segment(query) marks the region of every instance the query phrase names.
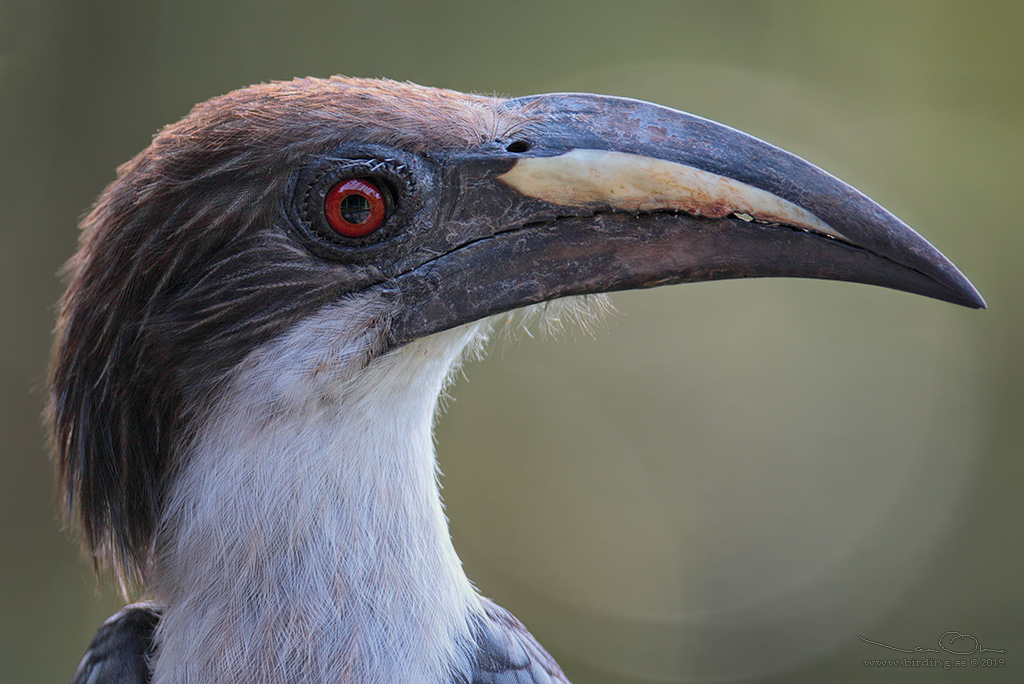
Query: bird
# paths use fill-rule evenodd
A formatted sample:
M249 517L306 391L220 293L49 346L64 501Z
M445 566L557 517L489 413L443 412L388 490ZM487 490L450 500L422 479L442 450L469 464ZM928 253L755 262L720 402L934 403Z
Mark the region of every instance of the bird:
M950 261L902 221L863 194L807 161L723 124L649 102L582 92L508 98L476 95L394 81L336 76L260 83L208 100L157 133L148 147L122 166L82 221L78 250L67 264L55 335L47 413L61 506L97 569L140 597L102 625L73 676L73 683L301 682L535 684L569 681L555 661L513 615L484 597L467 578L452 541L440 496L433 433L439 397L460 365L511 312L530 307L601 308L607 292L717 279L778 276L843 280L891 288L982 309L982 296Z

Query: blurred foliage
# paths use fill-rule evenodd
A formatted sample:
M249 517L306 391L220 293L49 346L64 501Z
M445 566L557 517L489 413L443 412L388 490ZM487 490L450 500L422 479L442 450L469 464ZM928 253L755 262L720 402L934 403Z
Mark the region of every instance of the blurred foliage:
M815 682L922 680L936 676L925 668L866 673L862 660L889 655L856 636L907 646L929 646L945 630L969 631L990 648L1007 648L1007 667L977 674L977 682L1021 681L1022 548L1019 539L1024 428L1024 279L1017 263L1024 245L1017 215L1024 155L1023 5L1015 2L805 2L787 1L520 3L23 1L0 3L0 208L5 249L0 250L4 454L0 479L1 668L8 682L66 681L99 623L119 604L115 592L96 593L89 569L59 525L40 420L58 267L74 250L77 219L122 163L146 145L152 134L203 99L255 81L337 73L394 78L470 91L516 95L562 90L585 90L648 99L720 120L800 154L854 184L918 228L966 272L989 301L989 312L973 312L904 294L835 283L766 281L703 284L615 296L618 311L591 336L573 330L554 341L508 342L522 333L499 334L487 361L470 364L438 429L446 502L457 546L480 589L517 613L578 682L704 681Z

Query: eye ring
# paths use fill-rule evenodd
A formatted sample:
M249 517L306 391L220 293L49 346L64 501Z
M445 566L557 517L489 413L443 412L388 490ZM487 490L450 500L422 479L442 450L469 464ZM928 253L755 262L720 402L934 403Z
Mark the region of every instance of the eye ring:
M364 178L350 178L336 183L327 193L324 200L324 215L330 227L339 235L350 238L362 238L376 231L383 223L387 213L388 205L386 195L372 180Z
M423 187L435 188L437 171L427 160L405 151L377 145L347 145L316 155L296 169L284 194L283 210L293 232L304 248L319 259L336 263L364 263L369 259L378 258L382 250L402 243L407 238L409 227L426 218ZM328 208L328 196L334 190L334 201L341 200L342 189L333 189L351 180L358 180L367 196L353 198L348 205ZM378 215L371 217L374 206Z

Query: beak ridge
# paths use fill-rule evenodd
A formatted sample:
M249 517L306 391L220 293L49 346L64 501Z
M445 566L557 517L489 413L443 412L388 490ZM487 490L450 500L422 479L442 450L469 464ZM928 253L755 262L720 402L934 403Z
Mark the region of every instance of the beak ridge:
M596 95L567 93L527 97L516 101L543 113L546 121L538 137L538 155L555 153L553 158L522 159L504 178L522 181L528 165L554 167L553 159L580 161L571 179L579 195L575 199L563 190L554 203L596 206L593 176L605 176L605 204L625 211L674 210L716 219L733 214L832 236L929 277L949 293L941 299L973 308L985 308L985 302L976 289L950 261L915 231L861 192L805 160L740 131L688 113L637 100ZM547 180L547 187L534 195L550 200L560 186ZM634 196L622 197L623 184L633 190ZM681 182L667 183L666 177L674 173ZM631 167L620 160L627 157L635 160Z

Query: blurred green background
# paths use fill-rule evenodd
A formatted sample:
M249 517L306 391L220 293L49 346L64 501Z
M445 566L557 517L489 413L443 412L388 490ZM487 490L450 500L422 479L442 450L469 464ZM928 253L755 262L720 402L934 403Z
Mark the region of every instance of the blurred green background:
M437 431L446 499L456 545L479 588L519 615L577 682L658 682L1023 681L1021 449L1024 439L1024 285L1020 207L1024 191L1024 4L1017 2L514 2L37 2L0 2L0 176L3 453L0 498L0 680L13 683L66 681L99 623L120 604L115 591L98 592L89 569L59 523L40 418L59 267L75 248L77 219L125 160L196 102L253 82L307 75L381 76L468 91L514 95L573 89L642 98L712 117L800 154L859 187L922 232L972 278L991 306L985 313L862 285L770 280L690 285L613 297L618 311L590 336L575 328L551 341L499 334L486 361L468 365ZM933 668L867 669L864 659L905 656L862 642L858 636L906 648L931 647L947 629L973 634L986 648L1005 649L1005 667L937 672Z

